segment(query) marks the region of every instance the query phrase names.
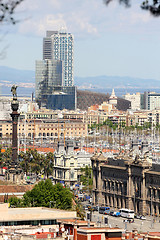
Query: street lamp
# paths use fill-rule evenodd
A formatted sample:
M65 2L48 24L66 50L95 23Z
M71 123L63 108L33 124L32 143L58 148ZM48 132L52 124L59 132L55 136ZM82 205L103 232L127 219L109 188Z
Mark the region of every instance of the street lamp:
M50 209L51 207L51 203L53 203L53 201L50 201L49 206Z
M33 159L33 155L31 153L30 160L30 177L32 175L31 172L31 163Z

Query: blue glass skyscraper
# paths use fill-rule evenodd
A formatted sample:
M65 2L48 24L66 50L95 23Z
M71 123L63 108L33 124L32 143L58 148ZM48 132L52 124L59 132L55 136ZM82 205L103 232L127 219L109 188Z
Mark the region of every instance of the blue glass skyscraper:
M46 32L46 36L43 40L43 58L44 60L48 59L57 60L61 60L63 63L63 81L62 85L66 87L68 86L72 86L74 85L73 68L73 59L74 61L73 54L73 47L74 39L72 34L64 31L48 31Z
M76 109L77 103L77 93L75 85L74 87L73 66L73 35L64 31L47 31L46 36L43 40L43 60L36 61L36 100L39 104L41 106L52 109Z

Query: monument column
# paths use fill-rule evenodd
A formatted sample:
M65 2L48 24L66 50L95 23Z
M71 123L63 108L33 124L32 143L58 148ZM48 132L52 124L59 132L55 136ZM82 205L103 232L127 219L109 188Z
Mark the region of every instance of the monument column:
M16 111L15 112L15 107L19 107L18 106L18 104L17 102L17 106L15 106L16 104L12 101L11 105L12 107L13 112L11 113L12 121L12 163L15 163L13 164L17 163L17 162L18 153L17 155L18 150L17 145L18 147L17 138L17 130L18 118L20 114ZM18 111L18 108L17 109Z
M11 102L12 114L11 112L12 122L12 157L11 162L6 173L6 180L7 180L14 183L20 183L23 178L22 174L22 170L19 165L18 162L18 152L17 145L18 147L17 140L17 132L18 118L20 114L18 113L19 103L17 99L17 94L16 92L17 86L13 85L11 89L12 95L13 93L13 98Z

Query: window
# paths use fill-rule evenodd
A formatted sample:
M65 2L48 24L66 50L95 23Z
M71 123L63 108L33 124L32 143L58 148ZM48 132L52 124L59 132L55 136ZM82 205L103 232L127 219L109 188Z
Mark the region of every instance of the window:
M72 171L70 176L72 180L74 177L74 172L73 173Z

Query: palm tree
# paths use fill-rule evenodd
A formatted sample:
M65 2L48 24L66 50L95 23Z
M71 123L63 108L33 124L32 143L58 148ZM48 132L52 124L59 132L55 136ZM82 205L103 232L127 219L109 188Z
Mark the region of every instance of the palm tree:
M7 148L4 153L3 156L3 162L4 166L9 166L10 163L12 158L12 148Z
M53 171L54 155L52 152L48 152L44 158L43 164L43 168L44 174L48 179L48 176L52 174Z

